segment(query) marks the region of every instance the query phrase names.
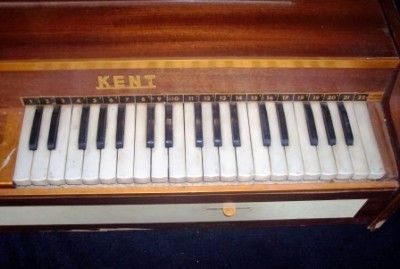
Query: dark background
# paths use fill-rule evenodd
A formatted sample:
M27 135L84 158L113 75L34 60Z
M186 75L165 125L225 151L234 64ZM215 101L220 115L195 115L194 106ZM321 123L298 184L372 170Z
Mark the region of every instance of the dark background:
M342 225L266 228L241 228L179 229L136 231L91 232L20 232L0 234L0 268L156 268L160 267L167 268L357 268L400 268L400 212L398 212L381 228L374 232L368 231L365 226L355 225Z

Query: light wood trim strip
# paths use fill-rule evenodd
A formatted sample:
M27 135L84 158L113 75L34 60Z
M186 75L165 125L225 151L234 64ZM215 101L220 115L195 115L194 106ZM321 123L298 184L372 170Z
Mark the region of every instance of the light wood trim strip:
M68 70L92 70L127 69L177 69L200 68L367 68L396 68L400 62L398 57L366 58L325 58L308 58L191 58L159 59L76 59L32 60L20 60L0 61L0 72L17 71L45 71Z
M198 186L179 184L153 186L131 186L127 185L117 186L99 186L67 187L29 187L10 189L0 189L0 197L14 197L65 196L84 196L119 195L167 194L169 195L190 194L225 193L263 193L272 192L279 193L302 192L332 192L336 191L341 192L376 190L382 191L385 190L396 190L399 186L398 182L394 180L388 180L386 181L352 182L303 183L269 184L262 183L248 184L244 183L218 184L200 185Z

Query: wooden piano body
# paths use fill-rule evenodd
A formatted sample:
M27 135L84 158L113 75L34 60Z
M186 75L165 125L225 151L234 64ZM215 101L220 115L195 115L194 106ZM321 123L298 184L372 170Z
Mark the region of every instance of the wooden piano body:
M400 122L400 83L398 78L400 21L392 0L345 1L294 1L107 1L0 2L0 229L29 228L60 229L141 228L177 225L299 225L319 223L355 223L368 225L371 230L378 229L400 204L398 169ZM258 96L271 94L278 98L300 100L314 95L323 98L366 98L386 173L385 177L379 181L365 180L298 182L183 184L124 184L84 186L37 186L15 187L12 180L25 103L64 101L74 97L103 96L105 101L108 97L123 96L191 96L206 95L245 98L253 94Z

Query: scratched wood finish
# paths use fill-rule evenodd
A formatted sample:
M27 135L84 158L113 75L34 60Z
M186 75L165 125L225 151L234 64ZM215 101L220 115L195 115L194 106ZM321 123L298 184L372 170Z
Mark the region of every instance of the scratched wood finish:
M22 123L22 119L23 117L22 112L24 112L20 109L10 107L10 108L0 110L0 128L2 135L2 140L0 144L0 188L10 188L13 186L12 179L14 168L17 150L18 143L18 139L20 134L20 127Z
M120 1L116 3L106 1L88 2L84 4L77 2L51 3L0 4L0 59L17 59L139 57L202 57L235 56L342 57L393 57L397 54L378 0L347 0L325 1L314 0L304 1L271 1L252 3L181 3L168 4L156 1L146 4L141 1Z

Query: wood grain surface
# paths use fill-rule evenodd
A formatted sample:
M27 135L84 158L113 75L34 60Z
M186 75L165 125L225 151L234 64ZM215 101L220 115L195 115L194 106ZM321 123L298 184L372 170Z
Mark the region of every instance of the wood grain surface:
M388 81L388 90L385 92L385 96L383 102L383 109L385 116L385 120L392 147L397 164L397 171L400 167L400 90L400 82L399 69L397 69L396 74L391 81ZM399 11L394 0L380 0L386 20L389 26L391 36L398 52L400 51L400 18ZM373 221L369 224L369 229L373 230L379 228L400 206L400 191L397 191L397 193L394 197Z
M0 4L0 59L44 59L77 58L172 57L265 56L298 57L393 57L397 55L391 36L378 0L348 0L325 1L313 0L303 1L276 1L232 3L163 3L159 1L152 1L146 4L141 1L121 1L117 3L108 1L80 2L62 2L33 4L19 3Z
M244 68L210 68L194 69L161 69L85 70L36 71L26 72L0 72L0 79L3 92L0 96L0 107L16 107L21 106L20 97L53 96L75 96L141 94L187 94L246 93L311 93L378 92L388 91L388 82L396 73L396 69L362 69L352 68L348 69L332 68ZM98 76L115 76L141 75L139 76L154 75L155 88L139 88L131 90L97 90Z

